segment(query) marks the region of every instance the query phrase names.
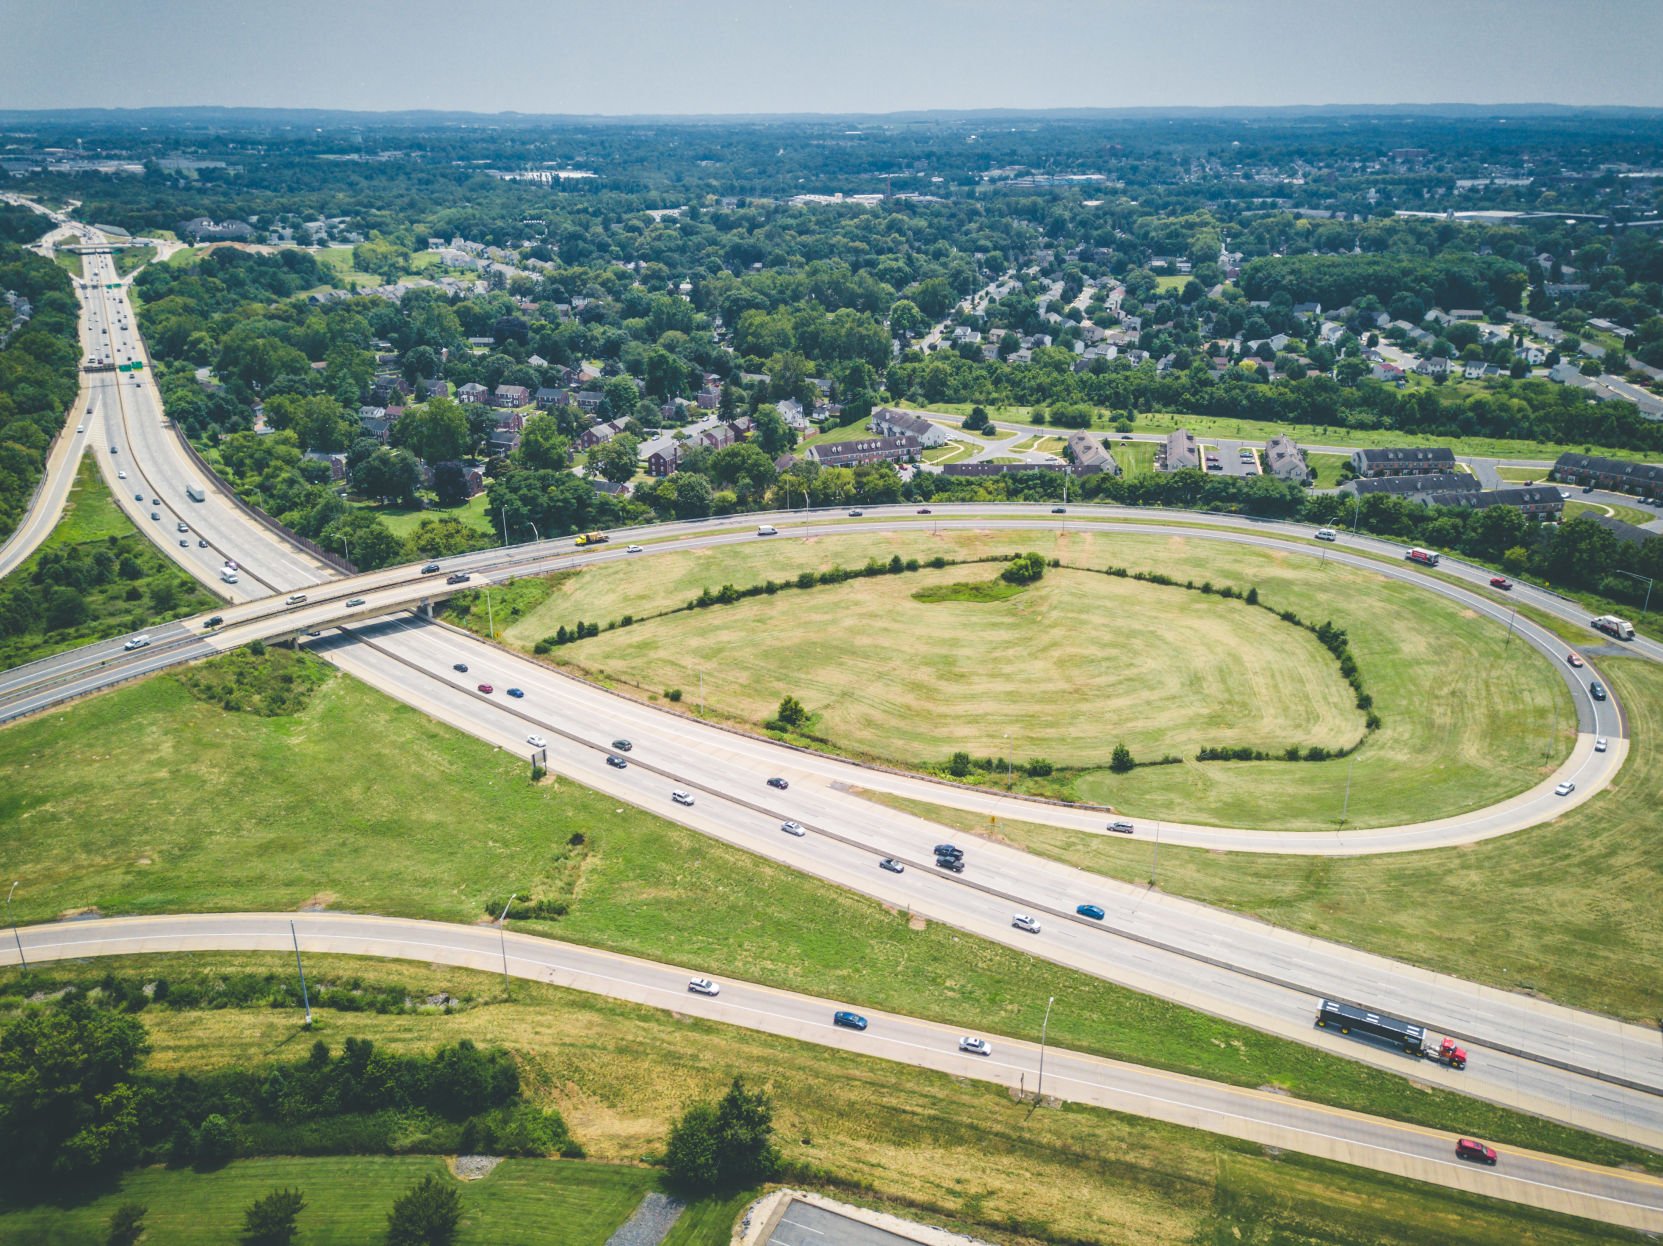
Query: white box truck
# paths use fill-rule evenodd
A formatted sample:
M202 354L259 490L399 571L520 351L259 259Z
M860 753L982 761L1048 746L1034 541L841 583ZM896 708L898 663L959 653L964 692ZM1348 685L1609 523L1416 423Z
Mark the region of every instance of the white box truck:
M201 503L205 501L205 493L202 486L192 483L187 485L185 491L188 498L194 502Z

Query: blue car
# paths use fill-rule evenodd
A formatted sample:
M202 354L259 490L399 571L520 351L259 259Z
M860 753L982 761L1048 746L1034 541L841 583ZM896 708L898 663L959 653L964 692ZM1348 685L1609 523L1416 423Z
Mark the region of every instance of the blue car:
M843 1027L863 1031L869 1026L866 1018L858 1014L847 1011L836 1011L834 1015L834 1024Z
M1103 920L1105 916L1105 910L1100 906L1090 903L1077 905L1076 913L1080 915L1095 920Z
M507 695L515 699L523 698L525 694L521 689L512 687L507 690Z

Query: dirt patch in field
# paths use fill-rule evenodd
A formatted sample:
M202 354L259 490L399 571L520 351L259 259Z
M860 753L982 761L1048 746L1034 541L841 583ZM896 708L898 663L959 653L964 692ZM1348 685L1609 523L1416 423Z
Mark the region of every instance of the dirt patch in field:
M338 899L336 893L326 891L317 893L303 902L298 911L307 912L324 911Z

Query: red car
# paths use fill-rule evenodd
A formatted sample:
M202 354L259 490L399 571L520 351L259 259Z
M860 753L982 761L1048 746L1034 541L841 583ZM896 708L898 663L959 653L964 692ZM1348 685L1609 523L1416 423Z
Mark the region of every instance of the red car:
M491 694L494 690L493 685L486 683L481 683L477 685L478 691L485 694Z
M1569 652L1566 657L1566 662L1574 668L1581 668L1584 664L1583 660L1576 652Z
M1491 1148L1473 1139L1462 1138L1457 1141L1456 1150L1457 1157L1462 1159L1494 1166L1497 1161L1497 1153Z
M1503 590L1509 590L1513 587L1513 583L1504 576L1494 576L1489 579L1490 586Z

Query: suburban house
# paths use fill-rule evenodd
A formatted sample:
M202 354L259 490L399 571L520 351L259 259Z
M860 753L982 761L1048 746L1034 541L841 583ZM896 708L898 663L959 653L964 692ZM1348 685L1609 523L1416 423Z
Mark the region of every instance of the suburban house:
M807 448L802 456L824 467L849 467L882 462L896 462L916 458L923 449L922 443L915 437L903 435L873 437L859 440L824 444Z
M576 448L584 450L591 449L609 441L625 428L627 421L622 418L594 425L578 435L575 442Z
M885 407L881 407L873 411L871 418L871 432L880 436L911 436L916 438L923 447L929 448L944 444L947 440L947 433L942 427L917 414Z
M1157 471L1172 472L1188 469L1199 469L1201 465L1199 445L1193 433L1183 428L1170 433L1157 451L1155 467Z
M1549 474L1552 480L1584 486L1588 485L1647 498L1663 496L1663 465L1645 464L1595 455L1567 452L1561 454Z
M475 382L470 382L459 387L457 394L457 400L462 403L469 404L483 403L489 400L490 392L485 386Z
M1544 522L1558 522L1562 514L1564 503L1557 488L1550 486L1519 486L1490 491L1478 490L1474 481L1471 488L1454 492L1428 492L1417 495L1427 504L1432 505L1486 509L1493 506L1510 506L1518 508L1528 517Z
M1118 476L1121 470L1113 456L1100 439L1085 430L1077 430L1069 435L1066 444L1067 451L1072 463L1074 473L1078 475L1092 475L1105 473Z
M531 398L531 393L527 387L518 385L499 384L493 394L492 404L500 408L517 408L529 405Z
M1384 477L1352 480L1342 487L1360 495L1376 493L1405 496L1426 492L1457 492L1477 488L1474 478L1463 473L1441 472L1420 476Z
M561 388L544 386L537 389L533 396L533 401L540 409L547 410L566 405L567 401L567 391Z
M381 442L385 443L394 420L388 414L385 408L373 406L360 406L358 413L358 420L365 434Z
M1659 537L1658 533L1652 532L1638 525L1614 517L1596 513L1589 516L1597 523L1611 531L1619 541L1628 544L1636 544Z
M1266 473L1279 479L1304 484L1313 479L1313 474L1307 463L1305 452L1288 436L1279 434L1268 441L1264 453L1264 466Z
M652 451L646 457L647 472L654 477L668 476L677 470L683 456L683 443L673 442L668 445Z
M602 391L582 390L576 396L576 404L587 413L592 413L596 411L604 397Z
M488 443L491 454L503 457L519 447L521 440L521 433L518 429L498 427L489 434Z
M1453 471L1455 467L1454 453L1447 447L1409 447L1405 448L1371 448L1355 450L1352 455L1352 467L1358 478L1371 478L1428 474Z

